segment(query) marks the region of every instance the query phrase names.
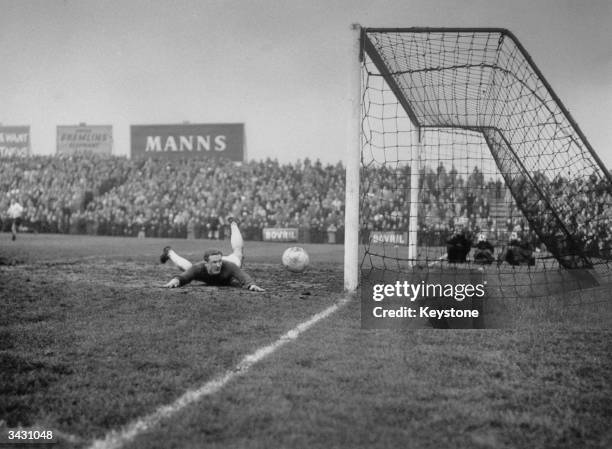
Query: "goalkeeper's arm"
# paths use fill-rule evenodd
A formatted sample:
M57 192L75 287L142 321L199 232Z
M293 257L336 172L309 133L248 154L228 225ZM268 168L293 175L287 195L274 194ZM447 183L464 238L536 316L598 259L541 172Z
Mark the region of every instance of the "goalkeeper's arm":
M250 291L261 292L265 291L264 289L256 285L250 275L249 275L236 265L232 263L226 263L226 266L232 277L237 280L242 287L246 288Z
M164 285L164 287L169 288L173 288L180 287L181 285L180 279L178 277L174 277L176 278L171 279L168 283ZM250 284L245 287L250 291L261 292L266 291L262 288L253 283Z
M169 288L176 288L182 286L191 282L194 278L197 270L197 266L193 266L179 276L176 276L163 286Z
M163 285L165 286L163 287L169 288L173 288L180 287L180 280L176 277L172 279L167 283Z

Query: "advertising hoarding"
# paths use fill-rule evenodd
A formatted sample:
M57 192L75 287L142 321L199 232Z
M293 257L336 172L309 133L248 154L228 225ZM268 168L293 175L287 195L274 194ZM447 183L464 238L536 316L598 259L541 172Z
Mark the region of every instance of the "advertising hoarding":
M30 133L30 126L0 126L0 156L4 157L9 156L29 156L31 148Z
M111 155L113 144L112 125L83 125L76 126L57 126L57 154L91 153Z
M232 124L195 124L153 125L131 125L131 158L159 158L176 159L188 157L197 158L223 157L235 161L244 161L244 124L236 123Z
M407 232L387 231L372 231L370 235L370 239L371 243L387 243L399 245L408 245L408 237Z
M298 228L263 228L263 241L289 242L294 242L298 241Z

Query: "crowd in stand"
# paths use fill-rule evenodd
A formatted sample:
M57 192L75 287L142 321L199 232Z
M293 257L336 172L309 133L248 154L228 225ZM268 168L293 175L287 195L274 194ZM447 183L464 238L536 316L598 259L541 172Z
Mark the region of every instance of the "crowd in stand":
M21 223L30 230L36 232L165 237L225 238L228 230L227 217L237 217L246 240L262 240L262 230L269 227L298 228L304 242L327 242L333 232L335 242L342 243L344 228L344 168L341 164L327 165L306 159L292 164L282 164L275 160L253 161L237 163L219 159L169 161L161 160L131 160L126 158L76 154L67 155L2 158L0 169L0 228L5 231L11 226L6 215L10 198L18 198L25 209ZM502 219L491 212L496 203L512 203L501 179L485 178L476 167L471 173L457 173L454 167L422 168L420 179L418 224L422 243L433 245L445 242L457 221L475 231L508 232L518 226L526 230L528 225L507 213ZM577 181L539 179L539 183L571 225L569 231L592 252L612 254L612 199L607 181L594 176ZM362 176L369 189L361 197L361 217L367 217L361 225L365 235L374 231L407 232L409 223L410 167L371 168ZM533 199L533 190L519 189L526 214L540 217L542 228L556 224L546 214L541 199Z
M52 232L69 233L74 220L96 196L103 195L115 186L125 182L130 171L130 162L124 158L103 158L87 156L61 157L36 156L25 158L17 157L1 159L0 168L0 220L2 220L2 229L6 230L6 209L11 198L17 198L25 209L23 217L24 225L38 232Z
M233 216L239 219L245 239L257 240L262 238L262 229L268 227L298 227L309 241L324 241L330 229L342 236L344 224L344 170L342 165L327 165L307 160L293 164L282 165L274 160L256 161L239 164L221 159L169 161L153 160L132 160L91 155L39 156L3 159L0 169L0 216L3 231L9 224L5 213L11 196L19 198L25 209L22 221L24 226L36 232L52 232L103 235L137 235L141 232L150 237L168 237L223 238L228 230L226 217Z
M580 254L597 257L603 255L609 258L612 254L612 190L608 180L598 178L594 173L587 177L572 180L559 176L550 181L540 174L536 174L532 183L525 179L519 179L516 186L517 198L523 205L523 211L534 227L539 229L546 247L554 253L564 255L562 263L568 267L583 266L581 259L573 256Z
M452 229L459 221L469 229L494 231L498 229L507 232L517 224L516 220L498 222L502 218L491 213L491 202L504 202L504 207L508 208L505 197L506 193L500 179L492 179L485 180L483 175L476 167L470 174L460 174L452 168L448 173L442 164L435 170L428 166L420 171L418 225L421 238L425 240L445 241ZM399 169L391 170L385 167L368 172L365 177L370 188L363 202L362 216L372 217L363 227L372 231L392 230L404 232L408 230L408 220L409 214L406 208L410 201L410 167L406 166Z

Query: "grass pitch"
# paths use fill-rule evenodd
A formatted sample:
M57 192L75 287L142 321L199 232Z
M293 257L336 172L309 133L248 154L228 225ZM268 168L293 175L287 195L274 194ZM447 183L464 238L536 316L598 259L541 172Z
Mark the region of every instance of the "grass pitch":
M612 437L609 426L612 415L612 339L609 301L564 308L553 301L518 308L523 323L520 329L476 331L463 330L361 331L357 299L225 386L221 391L189 406L126 444L129 448L250 447L377 447L542 448L611 447ZM0 238L0 427L35 426L60 431L59 447L87 447L91 442L175 400L184 393L233 368L246 355L277 340L280 336L342 297L342 246L305 244L313 266L299 276L281 269L280 256L287 245L248 242L245 268L267 292L260 294L233 288L214 288L195 283L175 291L160 288L177 271L157 261L162 247L169 244L191 260L199 260L204 249L213 246L228 250L229 242L23 235L14 244L5 233Z

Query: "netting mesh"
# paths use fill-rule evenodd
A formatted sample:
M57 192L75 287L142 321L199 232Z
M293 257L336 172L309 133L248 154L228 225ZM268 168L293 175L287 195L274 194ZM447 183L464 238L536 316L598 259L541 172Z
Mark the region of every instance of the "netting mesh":
M612 179L550 87L515 38L505 30L408 30L366 30L363 35L362 98L361 240L365 250L361 268L404 271L415 265L433 270L450 262L449 242L459 233L469 240L471 250L463 262L496 272L500 295L548 295L553 289L609 283L612 258ZM408 252L410 201L417 201L417 253ZM477 248L484 239L493 245L492 260L477 260ZM411 176L418 176L418 192L411 192ZM524 260L511 260L515 247Z

